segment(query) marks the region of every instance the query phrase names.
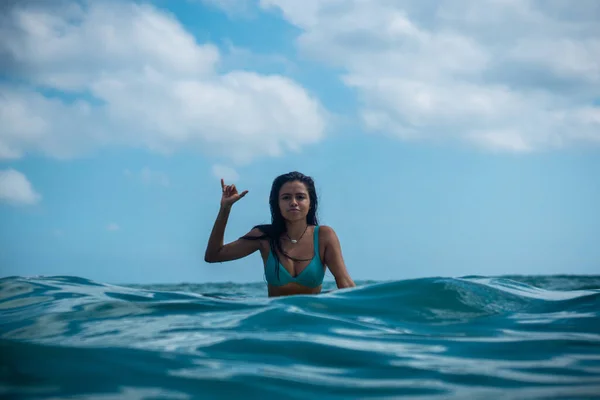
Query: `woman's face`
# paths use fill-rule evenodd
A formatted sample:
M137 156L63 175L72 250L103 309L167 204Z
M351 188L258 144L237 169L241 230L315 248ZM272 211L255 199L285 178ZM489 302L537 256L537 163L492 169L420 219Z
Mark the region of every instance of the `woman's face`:
M300 220L305 220L310 209L310 200L307 188L304 183L297 181L290 181L292 182L287 182L280 188L278 201L281 213L284 219L291 221Z

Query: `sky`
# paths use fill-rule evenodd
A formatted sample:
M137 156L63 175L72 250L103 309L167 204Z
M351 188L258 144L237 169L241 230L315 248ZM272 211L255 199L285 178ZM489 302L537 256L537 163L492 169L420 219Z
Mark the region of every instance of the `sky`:
M395 280L437 276L525 274L598 274L600 268L600 3L595 0L490 0L484 1L296 0L8 1L0 5L0 276L71 275L108 283L264 282L263 267L258 253L236 262L205 264L204 250L220 205L220 178L250 192L234 206L225 232L226 243L246 234L254 225L270 222L268 195L275 176L295 170L314 177L319 198L319 222L336 230L349 273L354 280Z

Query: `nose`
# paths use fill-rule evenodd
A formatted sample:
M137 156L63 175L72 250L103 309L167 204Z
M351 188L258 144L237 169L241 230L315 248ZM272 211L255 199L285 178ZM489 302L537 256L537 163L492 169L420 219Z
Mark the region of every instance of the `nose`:
M292 198L290 202L290 206L293 207L297 206L297 202L295 198Z

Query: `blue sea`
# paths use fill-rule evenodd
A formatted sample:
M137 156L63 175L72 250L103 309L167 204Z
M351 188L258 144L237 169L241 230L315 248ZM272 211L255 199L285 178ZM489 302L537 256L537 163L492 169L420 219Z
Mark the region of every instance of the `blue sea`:
M71 276L9 277L0 280L0 399L352 399L577 399L600 398L600 276L571 276L435 277L385 282L357 282L357 288L338 290L328 282L322 295L268 298L264 284L114 285Z

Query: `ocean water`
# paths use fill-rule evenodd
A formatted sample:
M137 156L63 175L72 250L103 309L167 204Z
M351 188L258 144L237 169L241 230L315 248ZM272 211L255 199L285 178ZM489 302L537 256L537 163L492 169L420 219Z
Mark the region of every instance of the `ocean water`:
M391 399L395 398L478 399L577 399L600 398L600 276L437 277L387 282L358 282L359 287L316 295L267 299L265 284L112 285L71 276L9 277L0 280L0 399L269 399ZM329 282L326 291L335 288Z

